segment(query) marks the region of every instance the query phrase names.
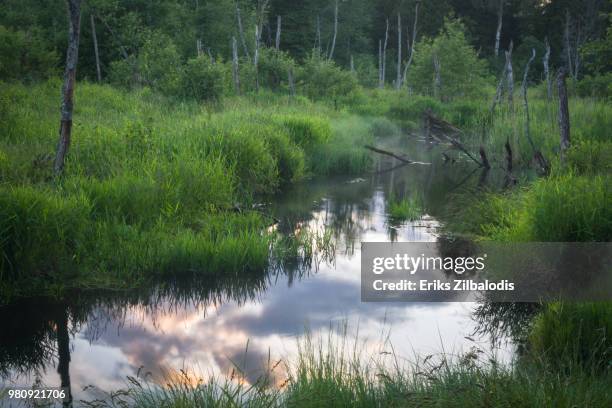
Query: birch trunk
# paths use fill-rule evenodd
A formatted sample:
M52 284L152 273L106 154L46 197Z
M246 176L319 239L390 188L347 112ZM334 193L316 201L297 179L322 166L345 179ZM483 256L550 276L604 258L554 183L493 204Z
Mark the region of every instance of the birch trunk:
M550 75L550 71L549 62L551 49L547 37L545 43L546 51L543 60L543 64L546 84L547 90L547 99L549 102L552 98L552 85Z
M382 59L382 63L381 80L382 86L380 87L384 88L386 80L386 52L388 41L389 21L387 17L386 23L385 38L383 46Z
M238 1L236 0L235 4L236 6L236 12L239 35L241 40L245 55L250 61L250 56L245 37L242 23L241 14L239 6Z
M320 15L317 15L316 34L315 49L319 50L318 51L318 54L320 57L322 49L321 38L321 32Z
M71 141L74 90L76 79L76 72L78 57L78 53L80 30L80 10L81 0L67 0L69 23L69 27L68 46L66 56L66 65L64 73L64 81L62 89L61 118L60 125L59 140L54 165L54 170L56 175L61 175L64 169L65 159L69 149Z
M295 96L296 92L295 88L295 84L293 76L293 69L290 67L288 70L288 82L290 93L291 96Z
M353 73L355 73L355 68L353 55L351 53L350 58L350 71Z
M512 58L513 42L511 41L509 48L506 52L506 73L508 92L508 104L511 111L513 108L514 81L513 75Z
M528 102L528 98L527 91L528 93L527 85L528 75L530 66L535 58L536 54L535 49L532 49L532 54L526 65L524 72L523 78L522 85L523 106L525 111L525 122L524 127L525 135L535 153L536 148L532 139L530 135L530 119Z
M236 38L232 36L232 71L236 94L239 95L241 94L240 85L239 64L238 53L238 47Z
M255 48L253 62L255 70L255 90L257 94L259 91L259 78L258 71L259 49L259 38L260 34L259 29L259 27L256 23L255 28Z
M499 52L500 43L503 20L503 6L504 0L499 0L498 17L498 21L495 39L495 49L494 53L496 57L498 56Z
M378 84L379 88L383 88L384 84L383 83L382 71L383 67L382 60L382 40L379 40L379 55L378 74Z
M334 22L333 35L331 47L329 53L328 58L330 61L333 57L336 42L338 27L338 0L335 0L334 9Z
M280 49L281 29L281 17L279 14L277 17L277 18L276 38L275 39L275 49L278 51Z
M399 90L401 89L401 84L402 72L401 68L402 58L402 34L401 19L401 15L399 11L397 15L398 38L397 61L396 89Z
M568 103L568 98L566 84L566 71L562 68L557 76L557 80L559 103L559 121L560 137L561 159L563 162L566 150L570 147L570 121Z
M94 17L93 12L90 16L92 35L93 40L95 57L97 78L98 82L101 82L102 78L101 77L101 72L99 54L98 44Z
M414 50L416 39L417 32L418 14L419 9L420 1L417 1L415 5L415 14L412 35L412 42L410 46L410 39L408 39L409 47L410 49L409 58L403 72L403 82L406 82L407 78L407 74L412 62L414 54Z
M566 15L564 33L565 49L567 64L568 71L571 76L574 77L573 67L572 62L572 54L570 38L570 20L571 18L568 10L566 10Z

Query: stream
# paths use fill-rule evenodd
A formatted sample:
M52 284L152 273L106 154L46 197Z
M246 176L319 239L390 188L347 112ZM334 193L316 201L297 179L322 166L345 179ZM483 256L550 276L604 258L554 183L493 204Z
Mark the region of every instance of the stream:
M483 176L467 159L445 164L439 147L427 147L423 142L403 136L407 157L432 164L400 166L396 159L380 156L373 172L357 178L344 177L310 181L293 187L266 207L280 222L277 227L280 233L291 234L305 227L314 232L332 234L333 254L325 256L315 253L310 263L273 268L261 274L228 279L178 280L140 291L88 293L75 294L62 302L40 298L23 300L0 309L0 388L59 387L61 383L70 385L75 402L92 399L126 386L128 376L141 376L162 384L181 368L199 378L230 375L233 368L240 367L247 382L255 382L270 361L295 358L299 340L304 334L323 339L357 338L366 350L376 351L391 343L397 356L409 360L443 352L455 356L476 346L508 362L514 349L511 342L497 342L495 348L488 334L475 334L474 303L451 302L447 303L362 303L360 297L360 242L407 241L435 242L441 239L442 209L460 193L481 188L501 188L503 175L492 171ZM387 214L390 197L397 199L413 197L422 203L423 215L417 221L393 222Z

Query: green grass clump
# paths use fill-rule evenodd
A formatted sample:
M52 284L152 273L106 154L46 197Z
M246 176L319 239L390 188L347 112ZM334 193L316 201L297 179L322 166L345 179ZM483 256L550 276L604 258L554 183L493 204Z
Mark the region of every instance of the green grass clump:
M411 197L397 200L392 197L389 201L387 210L390 220L395 222L414 221L419 219L423 213L422 207L418 199Z
M597 372L609 370L612 356L612 306L608 303L567 303L557 302L549 304L536 318L529 339L530 353L556 369L567 369L579 367Z
M580 406L591 407L610 406L612 397L608 391L611 378L609 370L597 374L578 367L570 373L557 371L525 359L510 365L502 364L476 346L470 351L457 355L441 354L431 355L417 361L407 362L395 355L391 345L383 341L379 350L366 351L363 343L347 340L346 331L340 337L314 340L308 335L299 341L298 357L294 360L269 361L261 376L254 380L246 380L243 372L238 366L224 379L216 377L198 381L194 375L184 373L168 376L163 387L132 377L126 390L116 393L108 400L98 399L93 405L99 407L132 406L138 408L159 407L188 407L205 406L326 408L331 407L510 407L567 407Z
M365 171L369 164L369 156L361 146L371 136L368 127L346 126L355 118L301 98L282 97L267 93L250 97L226 99L223 104L207 105L165 98L146 88L130 92L84 82L76 88L73 139L62 178L54 178L52 168L57 138L57 95L62 85L58 80L33 85L0 83L0 114L3 119L0 129L0 216L0 247L2 254L0 282L4 294L20 286L18 281L36 277L44 285L107 287L136 285L162 273L194 272L206 274L242 272L267 268L270 239L265 232L269 219L246 211L233 215L235 207L247 208L264 195L276 193L284 186L311 176Z

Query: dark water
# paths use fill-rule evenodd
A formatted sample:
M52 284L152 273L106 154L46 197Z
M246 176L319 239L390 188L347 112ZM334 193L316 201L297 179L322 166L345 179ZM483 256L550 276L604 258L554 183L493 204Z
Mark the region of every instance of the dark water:
M412 158L429 162L433 165L410 165L387 171L400 163L383 157L377 165L378 172L355 179L340 178L314 181L297 186L273 202L267 209L280 219L279 232L287 234L305 228L315 232L332 234L335 249L332 257L319 254L308 264L290 264L249 276L200 280L192 279L170 282L148 290L111 293L76 293L63 303L47 299L30 299L0 309L0 388L70 385L76 401L96 397L100 390L110 391L126 386L126 377L149 372L153 381L161 382L178 369L186 369L203 378L212 375L227 375L236 364L243 368L248 382L260 375L270 355L272 359L296 357L298 339L306 330L314 336L340 336L335 327L347 325L348 336L358 336L366 347L376 348L387 335L399 356L409 358L441 352L456 353L467 350L475 344L486 349L491 342L487 335L472 335L477 327L472 315L475 305L471 303L361 303L360 298L360 242L365 241L439 241L440 212L459 192L488 187L497 188L504 182L495 172L484 176L469 162L441 163L441 148L428 149L420 141L404 139L405 152ZM424 216L415 222L391 223L386 214L387 202L390 197L416 197L423 203ZM507 359L512 350L507 346L497 351L501 359Z

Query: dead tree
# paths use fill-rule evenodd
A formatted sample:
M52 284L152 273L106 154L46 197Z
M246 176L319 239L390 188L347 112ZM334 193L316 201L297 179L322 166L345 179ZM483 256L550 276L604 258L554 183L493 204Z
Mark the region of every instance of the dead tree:
M54 170L56 175L61 175L64 169L65 159L69 149L71 141L74 90L76 79L76 73L80 32L80 12L81 0L67 0L69 27L68 44L66 56L66 64L64 74L64 81L62 89L61 118L59 136L59 140L54 165Z
M402 73L401 69L402 57L402 34L401 19L401 15L398 10L397 17L398 39L397 60L397 64L396 87L397 91L401 89L401 83Z
M500 44L502 27L503 19L503 10L504 0L499 0L498 15L497 13L498 19L497 28L496 32L495 41L495 49L494 53L497 58L497 55L498 57Z
M382 59L383 61L382 52L382 40L379 40L378 64L378 85L381 90L384 86L383 81L382 70L383 72L383 66Z
M276 38L275 39L275 49L278 51L280 49L281 29L281 17L279 14L277 17L277 18Z
M338 0L335 0L334 7L334 21L333 34L331 47L328 56L328 60L332 60L335 48L336 41L338 28Z
M567 63L567 68L570 75L574 78L574 73L572 61L572 54L570 34L570 27L571 19L570 15L569 10L566 10L566 14L564 30L564 38L565 56Z
M511 111L513 108L514 80L513 76L512 57L513 43L511 40L509 48L505 53L506 57L506 73L508 92L508 104Z
M534 159L540 168L540 171L545 174L549 174L549 164L539 149L537 149L530 134L530 117L528 101L528 94L527 83L529 70L532 63L536 56L536 51L532 48L532 54L526 65L522 83L522 90L523 102L525 113L525 134L532 149L534 155Z
M238 53L238 47L236 38L233 35L232 40L232 71L235 89L237 95L241 95L240 84L239 64Z
M245 55L249 61L251 59L250 56L245 36L242 22L241 13L238 0L235 1L236 12L237 22L239 34Z
M99 54L98 44L96 31L94 18L94 14L92 12L90 15L91 28L92 32L92 36L94 48L96 67L97 78L98 82L101 82L101 72Z
M318 50L318 54L320 57L322 49L321 38L321 30L320 15L317 15L316 26L316 34L315 45L315 49Z
M558 73L557 80L559 103L559 118L560 142L561 160L564 160L565 153L570 146L570 122L567 91L566 84L566 78L567 74L565 69L561 68Z
M549 63L551 48L547 37L545 40L545 45L546 49L545 54L543 60L543 64L546 84L547 90L547 98L549 102L552 98L552 85L550 75L550 70Z
M296 92L294 79L293 76L293 71L292 67L289 67L288 72L288 83L290 94L291 96L295 96Z
M386 70L386 53L388 41L389 21L387 17L386 22L385 39L383 44L382 57L382 62L381 81L380 88L384 88L385 84Z
M409 57L404 69L403 76L403 82L406 82L407 78L407 74L413 60L415 43L416 41L417 31L418 15L420 0L417 0L415 7L415 13L412 34L412 42L408 41L410 50Z
M352 54L350 56L350 72L355 73L355 71L354 58Z
M255 91L259 93L259 77L258 73L259 51L259 43L260 35L259 26L257 23L255 26L255 49L254 53L253 62L255 73Z

